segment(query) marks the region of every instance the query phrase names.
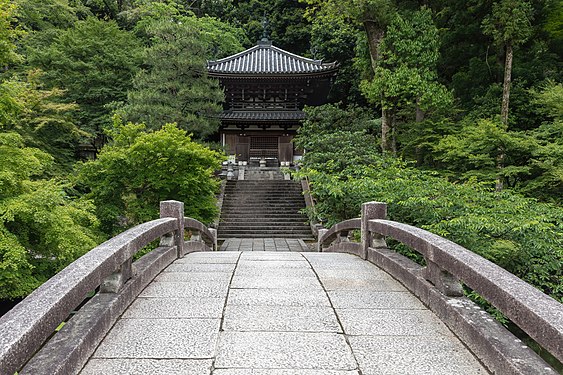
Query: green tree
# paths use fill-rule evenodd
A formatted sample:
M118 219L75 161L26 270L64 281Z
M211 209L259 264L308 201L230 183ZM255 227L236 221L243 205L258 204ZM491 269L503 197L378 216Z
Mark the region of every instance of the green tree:
M192 141L185 131L177 128L175 124L167 124L160 130L148 133L144 131L144 125L122 125L118 119L114 129L110 134L113 141L104 147L96 160L86 162L78 167L78 187L87 191L86 196L93 199L96 206L96 211L105 232L112 235L127 227L157 218L160 201L172 199L184 202L186 215L207 222L211 221L217 213L215 197L219 184L213 173L220 168L222 157L219 153L208 149Z
M379 61L374 70L374 78L370 81L364 81L362 85L363 92L372 103L381 103L384 115L382 119L382 150L397 153L396 134L396 120L398 111L410 106L415 108L415 122L421 122L424 118L424 114L434 108L443 108L452 104L452 97L445 87L438 82L436 65L439 57L439 46L438 31L433 22L430 10L424 7L419 11L403 15L397 13L389 26L385 37L381 43Z
M0 133L0 299L8 299L25 296L71 262L98 244L101 239L97 233L98 222L93 213L93 206L85 200L71 200L65 192L65 186L50 180L39 179L52 164L52 158L47 154L37 149L25 147L21 136L11 132Z
M532 34L531 22L532 16L532 8L530 3L526 1L514 0L501 0L500 2L493 4L491 15L484 19L483 24L483 32L492 37L495 44L500 47L505 49L505 57L501 117L502 122L506 125L508 124L509 101L513 58L513 48L525 42Z
M16 4L9 0L0 0L0 67L6 67L6 65L20 60L21 56L16 52L16 41L21 35L21 29L12 27L16 20Z
M434 173L413 168L400 160L381 153L371 151L374 140L368 131L354 128L347 130L351 113L330 106L324 112L318 108L310 112L295 143L307 145L307 154L303 157L300 175L309 177L318 217L323 218L327 228L339 221L359 216L361 204L368 201L382 201L387 203L390 219L420 227L447 238L496 263L557 299L563 302L563 225L563 214L559 206L546 204L506 191L497 194L486 184L472 180L460 183L452 183ZM408 254L408 249L398 247L397 249Z
M91 17L83 21L78 21L73 28L61 31L50 46L31 51L29 58L31 65L40 67L44 72L43 80L48 88L58 87L65 90L64 101L68 103L75 103L79 105L79 111L74 115L81 130L91 134L93 146L97 149L105 142L104 130L111 122L109 105L114 102L124 101L134 75L139 68L141 47L138 41L132 34L120 29L115 21L106 22Z
M205 66L207 59L221 57L238 52L242 49L239 31L213 18L201 18L180 16L173 20L165 19L154 20L147 26L146 31L151 37L151 43L144 53L144 69L138 73L134 80L134 87L129 91L127 104L120 110L126 120L146 123L149 129L158 129L167 123L176 122L180 128L190 131L198 138L202 138L215 132L219 125L219 114L222 109L221 104L225 97L217 80L208 78Z

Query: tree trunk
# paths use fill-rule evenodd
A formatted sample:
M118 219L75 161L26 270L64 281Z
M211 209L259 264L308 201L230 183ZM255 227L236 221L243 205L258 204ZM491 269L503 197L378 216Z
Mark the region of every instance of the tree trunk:
M363 22L363 24L366 32L371 61L372 67L374 71L377 66L379 59L379 55L380 45L382 40L384 36L384 28L382 28L374 21L367 20Z
M502 123L506 126L508 125L509 103L510 93L511 79L511 75L513 56L513 51L512 46L509 42L506 47L506 53L504 74L503 89L502 101L501 114L501 119Z
M381 142L381 146L383 153L388 152L395 153L396 151L394 131L394 115L392 110L382 109L382 121Z
M502 100L501 111L501 121L506 130L508 126L509 105L512 67L513 57L513 51L512 44L508 43L506 46L506 51L504 75ZM504 166L506 155L504 148L500 147L498 149L498 154L496 160L496 166L498 173L495 186L495 190L498 192L502 191L504 186L504 179L501 173Z
M425 116L425 115L424 111L420 108L419 104L420 102L420 98L417 98L416 101L416 107L415 122L421 122L424 120Z

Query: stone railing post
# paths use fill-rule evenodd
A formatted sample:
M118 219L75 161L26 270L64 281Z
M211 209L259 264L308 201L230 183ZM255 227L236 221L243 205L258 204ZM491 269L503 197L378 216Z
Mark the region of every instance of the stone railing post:
M448 272L440 268L437 264L425 257L426 264L426 268L424 270L424 278L429 281L442 293L447 296L452 297L459 297L464 295L463 288L459 280Z
M118 293L122 287L132 276L132 258L129 258L111 275L105 278L100 285L100 293Z
M374 219L386 219L387 213L387 207L386 203L378 202L367 202L362 204L361 211L361 233L362 253L361 255L363 259L367 259L368 249L370 246L383 247L387 246L382 236L371 234L368 229L368 221Z
M209 231L213 237L212 240L213 241L212 245L212 249L213 251L217 251L218 250L217 245L218 240L217 239L217 230L212 228L209 228Z
M323 252L324 249L323 244L321 241L323 236L328 230L323 228L318 230L318 238L317 251L319 252Z
M161 237L160 246L177 246L178 258L185 256L184 243L184 203L178 201L170 200L160 202L160 218L167 218L172 217L177 219L178 223L173 235L169 235Z

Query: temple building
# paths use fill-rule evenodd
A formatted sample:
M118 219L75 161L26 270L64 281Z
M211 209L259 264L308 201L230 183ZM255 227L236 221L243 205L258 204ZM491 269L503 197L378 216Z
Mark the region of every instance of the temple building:
M293 162L300 157L301 151L295 149L291 141L305 116L303 109L304 105L314 106L326 103L332 81L337 71L337 63L326 63L296 55L276 47L267 38L263 38L257 45L240 53L218 60L208 62L207 67L210 76L219 79L225 93L224 109L221 116L220 140L233 160L254 163L260 160L267 160L269 165L279 165L279 162Z

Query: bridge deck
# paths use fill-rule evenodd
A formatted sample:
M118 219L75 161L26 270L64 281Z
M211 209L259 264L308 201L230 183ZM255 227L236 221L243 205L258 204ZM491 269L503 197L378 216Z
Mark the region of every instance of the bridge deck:
M438 318L400 284L375 266L352 255L328 253L264 252L233 252L193 253L173 263L150 284L117 322L82 370L82 374L205 374L227 375L258 374L292 375L351 374L483 374L488 373L466 348Z

